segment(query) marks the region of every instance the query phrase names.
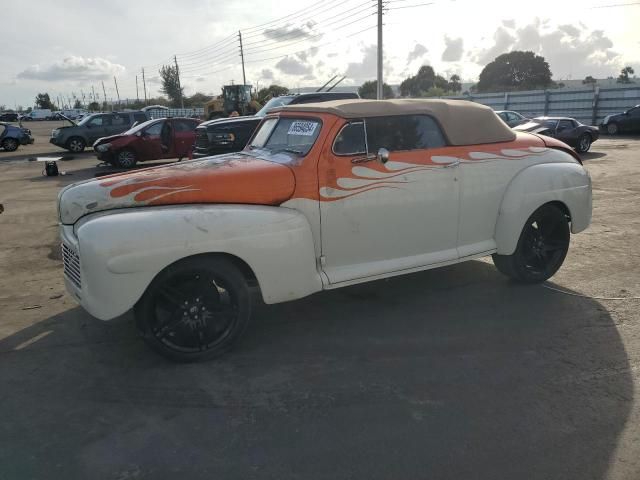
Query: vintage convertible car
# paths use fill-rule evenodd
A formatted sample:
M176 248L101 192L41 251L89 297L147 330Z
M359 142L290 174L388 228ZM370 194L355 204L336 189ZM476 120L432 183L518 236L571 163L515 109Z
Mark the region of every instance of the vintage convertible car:
M591 180L573 150L556 139L511 131L487 106L452 100L344 100L317 104L286 106L266 116L244 151L91 180L64 188L58 195L65 279L68 290L87 311L106 321L133 309L144 338L156 350L174 360L189 361L220 355L238 340L249 320L251 309L249 286L257 286L267 305L299 298L316 292L492 255L498 270L519 282L541 282L552 276L565 260L571 234L587 229L591 218Z

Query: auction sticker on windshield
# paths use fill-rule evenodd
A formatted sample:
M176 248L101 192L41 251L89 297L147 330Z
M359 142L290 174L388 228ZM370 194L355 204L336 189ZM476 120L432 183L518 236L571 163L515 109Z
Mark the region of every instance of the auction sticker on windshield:
M313 135L318 124L317 122L309 121L298 121L291 122L291 124L287 133L288 135L311 136Z

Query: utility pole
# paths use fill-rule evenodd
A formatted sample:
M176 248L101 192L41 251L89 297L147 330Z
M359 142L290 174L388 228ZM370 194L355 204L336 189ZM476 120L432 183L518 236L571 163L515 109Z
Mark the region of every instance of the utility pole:
M174 59L176 68L176 72L178 84L179 94L180 96L181 108L184 109L184 100L182 92L181 84L180 79L179 69L176 55L174 55Z
M243 84L246 85L245 67L244 60L243 48L241 32L240 29L238 32L240 48L240 53L242 66L243 80Z
M144 68L142 68L142 72L143 86L145 102L145 107L147 104L147 94L145 77Z
M106 107L107 101L106 93L104 83L102 80L103 96L104 102L103 102L105 107ZM102 111L102 108L101 109Z
M138 77L136 74L136 100L138 104L139 102L139 94L138 81Z
M383 97L383 39L382 24L383 4L382 0L378 0L378 10L377 14L378 20L377 28L378 36L377 63L377 99L382 101Z
M118 109L120 106L120 99L118 87L116 78L114 75L114 81L117 95L118 101Z
M95 102L96 102L97 99L96 98L95 89L93 85L92 86L92 101Z

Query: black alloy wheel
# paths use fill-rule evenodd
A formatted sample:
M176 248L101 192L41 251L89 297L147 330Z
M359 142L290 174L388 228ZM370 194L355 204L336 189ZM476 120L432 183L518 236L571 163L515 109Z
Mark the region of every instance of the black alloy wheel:
M592 141L591 136L587 133L583 133L578 139L576 151L579 153L586 153L590 148Z
M164 356L175 361L188 362L212 358L226 352L241 336L249 320L251 307L247 283L241 272L229 261L223 258L204 258L193 257L168 267L155 279L135 309L137 322L145 340L152 348Z
M511 255L493 255L493 261L500 272L515 280L527 283L535 283L545 281L556 273L563 263L569 248L570 232L568 220L565 214L555 205L547 204L537 209L529 218L523 228L515 252Z

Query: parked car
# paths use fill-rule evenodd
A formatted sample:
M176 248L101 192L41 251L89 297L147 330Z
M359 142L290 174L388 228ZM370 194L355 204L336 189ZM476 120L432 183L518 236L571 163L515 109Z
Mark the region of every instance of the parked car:
M529 119L525 117L519 113L514 111L496 111L495 113L510 127L514 127L521 124L526 123Z
M343 92L313 92L300 94L279 96L271 99L253 116L245 116L210 120L201 124L196 131L196 142L192 158L201 158L213 155L238 151L242 150L263 117L272 109L288 105L315 103L333 100L356 99L360 98L357 93Z
M627 133L640 132L640 105L636 105L635 107L631 108L620 114L606 116L600 126L604 130L611 135L615 135L619 133Z
M575 152L556 139L512 131L488 107L463 100L346 100L332 103L288 106L266 115L244 151L116 175L68 186L60 192L58 201L65 284L70 293L92 316L109 321L133 308L138 326L149 345L167 357L181 361L199 360L223 353L239 339L248 322L252 308L249 285L258 286L265 304L294 300L316 292L492 255L496 268L509 277L525 283L541 282L551 277L562 264L569 247L570 235L586 229L591 219L591 180Z
M35 109L30 112L20 117L21 122L22 121L45 120L50 118L53 112L49 109Z
M585 125L572 118L562 117L536 117L527 123L514 127L515 130L548 136L556 138L570 146L580 153L584 153L588 151L593 143L599 138L599 130L597 127Z
M199 122L195 119L177 117L152 120L141 123L121 134L100 138L93 144L93 148L98 158L121 168L132 168L137 162L167 158L177 158L181 159L188 156L195 139L195 130Z
M64 117L72 125L57 128L52 131L50 143L75 153L83 152L87 145L91 145L99 138L118 134L130 129L135 122L143 122L149 120L145 112L137 111L130 112L117 112L94 114L83 118L79 123Z
M33 144L34 140L29 129L19 127L5 123L0 123L0 146L7 152L14 152L21 145Z
M6 112L1 114L0 115L0 121L5 122L17 122L18 120L18 114L16 113L10 112Z

